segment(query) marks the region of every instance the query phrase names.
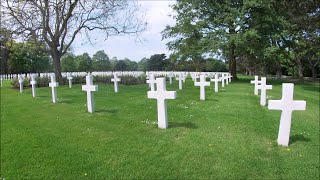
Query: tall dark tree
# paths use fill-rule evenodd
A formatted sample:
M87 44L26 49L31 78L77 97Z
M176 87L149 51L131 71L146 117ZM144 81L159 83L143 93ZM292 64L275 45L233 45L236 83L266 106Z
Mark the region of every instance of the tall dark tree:
M81 55L76 57L76 61L78 62L78 71L83 72L91 72L92 70L92 60L88 53L85 53Z
M12 42L12 45L11 50L9 55L8 68L8 72L11 73L29 73L48 72L50 69L50 63L51 65L50 59L48 55L45 50L45 46L44 43L40 44L38 44L32 40L29 39L29 40L23 43L19 42L21 43Z
M66 53L63 57L62 55L61 62L61 67L63 72L74 72L78 70L78 64L77 64L75 55L71 53Z
M111 64L108 56L102 49L101 51L97 51L93 56L92 58L93 66L93 70L96 71L106 71L111 70Z
M139 10L138 6L133 5L125 0L112 1L106 0L76 0L72 1L62 0L46 0L42 1L38 0L19 1L13 0L5 0L1 5L2 25L21 36L32 36L36 40L44 40L48 47L53 60L56 75L59 81L61 78L61 72L60 59L67 51L74 41L74 40L79 33L85 33L90 40L89 32L94 30L101 31L106 38L109 36L121 34L135 34L144 30L145 25L136 14Z
M9 58L10 50L14 41L13 40L13 33L9 30L5 28L1 27L0 28L0 68L0 73L3 74L7 74L8 72L8 62Z
M151 56L148 60L146 65L147 67L146 69L149 71L160 71L164 70L164 68L166 64L167 61L166 56L165 54L155 54Z
M118 61L117 61L115 66L114 71L126 71L127 69L127 62L126 64L125 60L120 60Z

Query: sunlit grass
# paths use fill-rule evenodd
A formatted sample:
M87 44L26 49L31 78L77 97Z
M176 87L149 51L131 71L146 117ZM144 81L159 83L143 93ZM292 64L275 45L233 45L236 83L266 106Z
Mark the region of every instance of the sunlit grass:
M71 90L66 86L57 87L58 104L51 103L51 90L47 88L37 88L37 98L32 98L31 89L26 89L21 95L17 89L10 88L9 82L5 82L5 87L1 88L1 178L10 179L127 179L212 179L216 178L229 179L261 178L270 179L276 178L289 179L319 179L319 83L308 83L295 86L295 100L307 100L307 111L293 111L290 145L286 148L278 146L276 142L281 111L271 111L259 105L259 97L253 95L253 85L249 84L249 78L243 77L238 81L233 82L224 88L219 87L220 93L214 93L213 86L206 88L206 101L199 101L199 87L194 87L190 78L183 85L183 90L178 90L178 82L174 81L173 85L167 84L167 90L177 90L177 99L168 101L169 128L165 130L157 128L157 117L156 100L147 98L148 84L127 86L120 85L118 93L113 93L113 85L99 84L99 91L94 93L96 113L87 113L86 102L86 93L81 90L81 85L74 85ZM273 89L266 92L270 99L281 99L281 82L268 80L268 84L274 84Z

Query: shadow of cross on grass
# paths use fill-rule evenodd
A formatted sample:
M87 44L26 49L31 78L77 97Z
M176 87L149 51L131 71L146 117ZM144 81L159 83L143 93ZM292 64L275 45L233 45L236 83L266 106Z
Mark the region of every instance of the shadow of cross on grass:
M177 122L172 122L170 123L169 124L169 128L174 128L183 127L191 129L196 129L199 127L197 126L196 125L196 124L189 122L185 122L181 123Z
M116 113L120 110L116 109L98 109L94 112L99 113Z
M310 138L306 138L306 137L300 134L297 134L290 137L290 144L292 144L299 141L309 142L310 140Z

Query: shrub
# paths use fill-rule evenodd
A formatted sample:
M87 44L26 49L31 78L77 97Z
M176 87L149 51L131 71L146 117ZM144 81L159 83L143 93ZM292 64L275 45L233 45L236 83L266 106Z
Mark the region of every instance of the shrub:
M11 82L12 87L16 89L20 89L20 85L17 77L15 80L14 78ZM29 87L30 85L30 80L27 78L26 78L23 83L23 87Z
M146 83L146 76L142 75L137 77L127 76L123 76L119 77L121 78L120 84L129 85L139 84L143 84ZM48 87L51 81L50 77L36 77L37 85L35 86L40 87ZM93 82L99 82L108 84L112 84L114 83L110 80L114 77L108 76L94 76L93 80L95 81ZM74 78L73 76L72 83L75 84L84 84L86 83L86 79L85 76L75 76ZM11 84L13 88L19 89L20 87L19 83L17 78L11 81ZM69 84L69 80L65 77L62 78L62 83L59 84L61 85L67 85ZM30 87L30 81L27 77L24 81L23 86L26 87Z

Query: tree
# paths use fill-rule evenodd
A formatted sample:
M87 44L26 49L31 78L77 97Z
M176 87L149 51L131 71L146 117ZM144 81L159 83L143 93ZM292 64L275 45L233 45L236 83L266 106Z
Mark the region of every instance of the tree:
M113 57L110 61L111 66L111 70L114 71L115 71L115 68L118 61L117 57Z
M71 53L66 53L63 57L62 55L61 62L61 67L63 72L73 72L77 71L78 64L77 66L77 64L75 55Z
M209 72L223 72L227 71L227 69L225 63L216 59L212 58L208 58L206 61L205 66L205 70Z
M138 63L138 65L137 70L140 71L147 71L147 67L146 66L148 59L144 57L144 58L141 59Z
M131 59L125 58L124 60L126 64L127 68L126 70L129 71L136 71L138 67L138 63L134 61L129 60Z
M93 56L92 58L93 66L93 70L96 71L106 71L111 70L111 64L108 56L102 49L101 51L97 51Z
M10 50L14 41L13 40L13 33L9 30L5 28L0 27L0 54L1 52L0 61L0 73L3 74L7 74L8 72L8 63Z
M236 68L236 56L237 58L236 50L238 41L242 39L240 38L243 27L243 21L245 17L244 10L244 5L242 0L213 1L191 0L177 0L177 4L173 5L173 9L177 12L177 15L173 16L176 20L176 25L172 26L167 26L163 33L163 38L174 38L176 39L168 43L168 48L182 55L182 59L191 58L195 63L200 65L203 54L218 54L221 50L229 63L229 70L234 79L237 79Z
M126 71L127 69L127 65L125 61L126 60L120 60L118 61L117 61L115 66L114 71Z
M8 72L13 73L31 73L46 72L50 70L50 63L51 65L50 59L45 50L45 46L44 43L40 44L35 44L37 43L30 39L24 43L19 42L21 43L12 42L12 46L10 51L8 64L9 69Z
M76 57L76 61L77 61L79 65L78 66L78 71L83 72L91 72L92 70L92 62L91 58L88 53L85 53L81 55Z
M147 62L146 67L147 65L147 70L150 71L160 71L164 70L164 69L166 62L166 55L164 54L155 54L151 56Z
M1 7L2 23L3 24L21 36L31 36L36 40L44 40L48 47L53 60L56 75L58 80L61 81L61 72L60 59L67 51L73 42L76 36L80 33L84 33L90 39L89 32L95 30L102 32L107 38L112 35L125 34L136 34L143 31L145 26L142 22L140 17L135 16L139 9L132 1L130 4L125 0L112 1L104 0L76 0L72 1L60 0L46 0L42 1L36 0L20 1L10 0L6 0L6 3L1 3Z

